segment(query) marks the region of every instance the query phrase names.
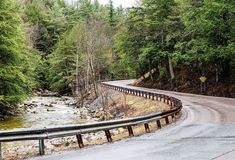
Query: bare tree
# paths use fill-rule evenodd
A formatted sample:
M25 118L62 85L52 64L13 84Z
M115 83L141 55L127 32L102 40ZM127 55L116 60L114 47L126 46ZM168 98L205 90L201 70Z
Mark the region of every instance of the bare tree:
M82 61L78 62L78 58L77 57L76 78L76 85L77 87L79 82L78 78L83 78L84 87L86 92L90 92L91 90L94 92L95 98L98 97L99 92L98 91L97 81L100 77L100 73L107 67L107 63L106 63L108 58L112 58L110 53L111 47L111 41L108 36L106 31L106 27L104 23L100 20L94 18L92 19L84 22L84 21L81 22L77 25L76 30L77 35L76 40L77 47L79 48L78 53L82 55ZM76 90L80 89L78 88L78 86Z

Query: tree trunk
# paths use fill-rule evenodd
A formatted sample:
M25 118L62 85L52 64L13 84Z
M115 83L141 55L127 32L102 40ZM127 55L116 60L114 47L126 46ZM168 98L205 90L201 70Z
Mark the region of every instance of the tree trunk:
M75 83L76 81L75 92L75 96L78 97L79 89L78 85L79 87L79 81L78 68L78 58L79 60L78 55L78 47L77 49L76 62L76 74L75 79L76 77Z
M216 71L216 82L217 84L219 80L218 69L218 65L216 63L215 67Z
M151 65L150 56L148 60L149 62L148 61L149 65L149 72L151 81L153 81L152 70L151 69Z
M168 55L169 68L170 73L171 77L171 81L172 80L176 77L175 76L172 63L171 59Z

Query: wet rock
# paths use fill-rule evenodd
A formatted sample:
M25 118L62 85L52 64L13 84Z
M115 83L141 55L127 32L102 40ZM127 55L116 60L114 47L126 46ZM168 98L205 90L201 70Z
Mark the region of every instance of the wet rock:
M32 103L28 101L25 101L24 104L25 106L29 106L33 104Z
M45 89L44 93L41 93L41 96L44 97L57 97L59 94L57 92L53 92L46 90Z
M70 145L69 141L68 143L67 141L65 144L66 147Z
M24 108L27 107L23 104L20 104L19 103L18 108Z
M78 112L74 112L75 115L80 115L80 113Z
M51 102L51 104L58 104L56 103L58 102L55 101Z
M67 97L61 97L61 98L62 101L66 101L70 99Z
M53 104L49 104L48 107L54 107Z

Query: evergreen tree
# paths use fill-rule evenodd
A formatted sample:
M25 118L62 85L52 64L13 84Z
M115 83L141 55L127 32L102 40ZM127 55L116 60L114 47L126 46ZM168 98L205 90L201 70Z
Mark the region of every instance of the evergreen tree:
M183 21L185 26L185 30L182 41L178 43L177 47L179 51L175 56L179 58L182 63L195 63L199 67L201 74L205 74L211 70L211 68L215 68L213 71L216 78L214 78L216 83L220 80L222 80L221 75L224 81L229 81L233 78L233 74L234 66L233 66L235 54L234 51L234 40L235 34L234 24L235 26L234 17L234 2L230 1L224 1L212 0L213 1L206 0L203 1L189 1L189 4L184 8L182 16Z
M181 24L174 0L161 0L157 1L153 0L144 0L139 8L133 8L128 16L127 20L124 24L124 30L120 30L116 37L116 48L119 53L122 54L121 57L126 57L122 60L126 60L134 64L129 66L135 66L134 70L143 75L146 71L150 71L154 67L161 66L168 69L173 80L174 76L173 69L171 61L171 57L174 50L174 46L179 38L179 32Z
M113 1L111 0L109 0L109 16L108 20L109 18L109 23L111 27L114 27L115 26L114 13Z
M0 114L3 114L10 110L10 108L16 107L17 103L21 102L26 95L27 91L31 88L28 88L28 82L26 77L22 74L24 67L25 59L23 59L23 55L25 55L26 47L25 41L25 36L21 28L22 27L19 12L19 8L14 0L1 0L0 3Z

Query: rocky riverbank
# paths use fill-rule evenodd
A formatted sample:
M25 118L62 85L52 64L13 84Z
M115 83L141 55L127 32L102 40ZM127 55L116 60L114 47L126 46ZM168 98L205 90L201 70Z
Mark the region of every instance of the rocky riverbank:
M119 119L138 116L169 109L169 107L163 103L145 99L144 98L127 95L111 90L105 90L96 100L89 104L88 103L82 107L76 107L74 98L68 97L35 97L26 101L22 107L25 111L24 117L22 123L17 123L17 128L28 127L32 127L36 128L40 127L62 125L71 124L88 123L96 121L101 121L115 119ZM26 157L30 157L34 156L38 154L38 142L33 142L29 141L29 142L4 143L3 150L4 160L16 160L22 159ZM46 146L46 154L63 150L69 150L78 149L77 141L75 136L71 137L61 138L56 139L46 140L45 144ZM96 132L98 133L87 134L83 135L84 144L88 145L101 144L107 142L104 132ZM111 130L111 133L114 138L114 140L118 140L124 137L128 136L125 128ZM138 131L140 134L144 131L142 126L134 130L136 135Z

